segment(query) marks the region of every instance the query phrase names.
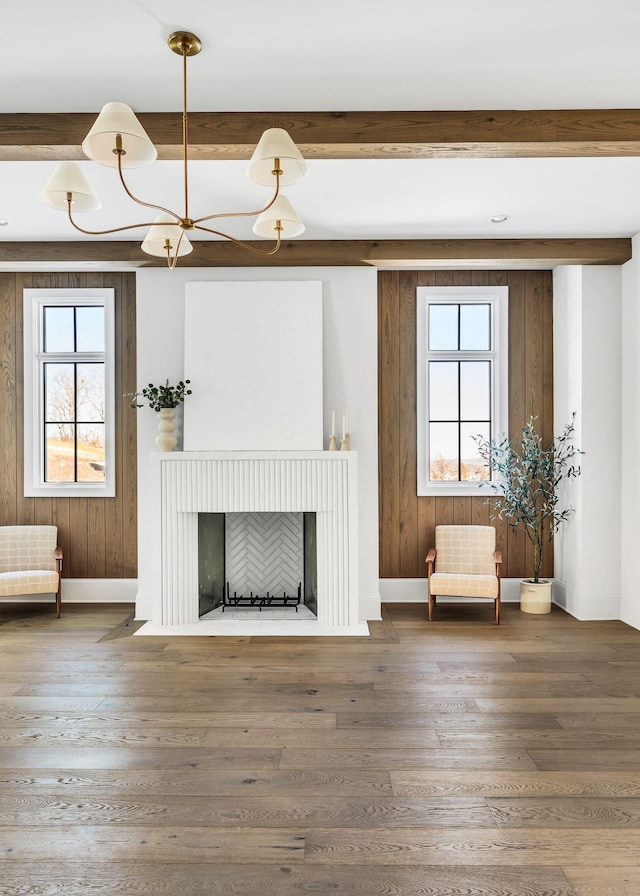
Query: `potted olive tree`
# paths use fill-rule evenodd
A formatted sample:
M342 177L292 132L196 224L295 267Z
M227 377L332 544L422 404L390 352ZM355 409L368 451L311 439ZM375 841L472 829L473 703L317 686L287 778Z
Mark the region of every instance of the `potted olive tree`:
M520 442L515 444L505 436L496 442L479 436L475 437L480 455L492 472L492 481L485 483L496 490L496 495L488 500L493 509L493 518L503 520L514 529L522 526L533 547L533 577L521 580L521 609L526 612L548 613L551 607L551 582L540 578L545 545L551 541L555 532L574 513L574 508L562 506L561 483L580 475L579 457L583 452L574 446L575 413L561 433L553 438L548 446L543 445L542 437L536 432L534 416L524 425Z

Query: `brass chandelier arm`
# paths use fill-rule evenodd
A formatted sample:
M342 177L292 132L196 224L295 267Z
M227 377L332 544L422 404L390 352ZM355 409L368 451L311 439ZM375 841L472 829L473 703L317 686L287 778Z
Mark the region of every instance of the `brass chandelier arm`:
M105 235L142 227L151 227L155 222L142 222L130 225L110 229L94 231L82 228L74 221L71 212L72 199L68 194L67 199L68 218L72 226L78 231L87 235Z
M197 226L202 222L220 218L237 217L256 217L269 209L275 202L279 195L280 189L280 171L276 169L275 173L276 181L276 188L274 194L268 203L261 208L254 211L238 212L218 213L198 218L193 220L193 224Z
M173 256L171 254L171 242L167 239L165 242L165 248L167 255L168 268L171 270L175 269L179 255L179 251L182 240L184 236L184 231L181 232L177 242Z
M257 248L253 245L244 241L238 239L228 234L196 224L194 228L219 236L236 244L248 250L260 255L267 256L274 255L280 247L281 243L281 230L277 230L276 244L274 248L270 250L264 250Z
M118 172L122 186L129 198L138 204L142 206L164 212L176 219L176 223L180 220L180 216L171 210L161 206L143 201L134 196L125 182L121 164L122 154L116 151L118 163Z

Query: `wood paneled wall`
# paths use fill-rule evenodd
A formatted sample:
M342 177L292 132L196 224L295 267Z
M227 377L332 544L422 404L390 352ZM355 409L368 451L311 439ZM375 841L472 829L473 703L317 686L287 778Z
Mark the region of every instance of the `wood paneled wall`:
M503 576L517 578L530 575L532 570L532 553L524 532L514 533L506 525L492 521L485 497L416 497L416 288L420 286L476 286L505 285L509 287L509 416L510 438L519 438L523 426L531 415L536 416L545 441L553 438L552 275L550 271L393 271L379 273L379 441L380 575L384 578L421 578L426 576L424 558L433 541L435 524L494 524L498 531L498 545L503 553ZM543 575L553 575L553 545L547 545Z
M58 526L59 541L64 551L63 575L68 578L128 578L137 576L137 490L136 467L136 415L122 395L136 390L136 332L135 273L39 273L0 273L0 464L0 525L45 524ZM116 406L116 496L111 498L24 498L23 493L23 288L115 288Z

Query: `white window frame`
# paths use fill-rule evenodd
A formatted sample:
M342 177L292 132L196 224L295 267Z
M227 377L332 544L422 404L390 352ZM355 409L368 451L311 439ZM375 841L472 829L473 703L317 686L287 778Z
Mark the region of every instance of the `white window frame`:
M461 361L477 359L481 353L457 351L449 353L445 351L428 351L428 309L430 304L491 304L491 349L481 354L492 361L491 403L492 439L508 431L508 287L417 287L417 298L417 492L418 496L475 496L483 489L479 482L461 481L430 481L428 477L429 465L429 385L428 380L429 360L454 358Z
M113 497L115 493L115 312L114 289L101 288L75 289L55 289L27 289L23 290L24 334L24 496L29 497ZM104 305L105 319L105 482L47 482L44 478L44 388L43 363L57 359L55 354L43 352L43 310L45 306L84 306ZM95 352L88 356L78 352L74 354L74 362L95 360Z

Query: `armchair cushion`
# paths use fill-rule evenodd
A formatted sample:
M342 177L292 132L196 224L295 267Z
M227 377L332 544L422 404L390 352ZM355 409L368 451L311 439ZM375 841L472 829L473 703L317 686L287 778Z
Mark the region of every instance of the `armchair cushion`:
M498 595L498 580L495 574L489 575L472 575L441 573L434 573L430 578L430 589L433 594L443 596L480 597L485 598L496 599Z
M13 572L0 572L0 596L5 596L48 593L56 593L58 589L58 576L55 571L39 570L21 570Z

